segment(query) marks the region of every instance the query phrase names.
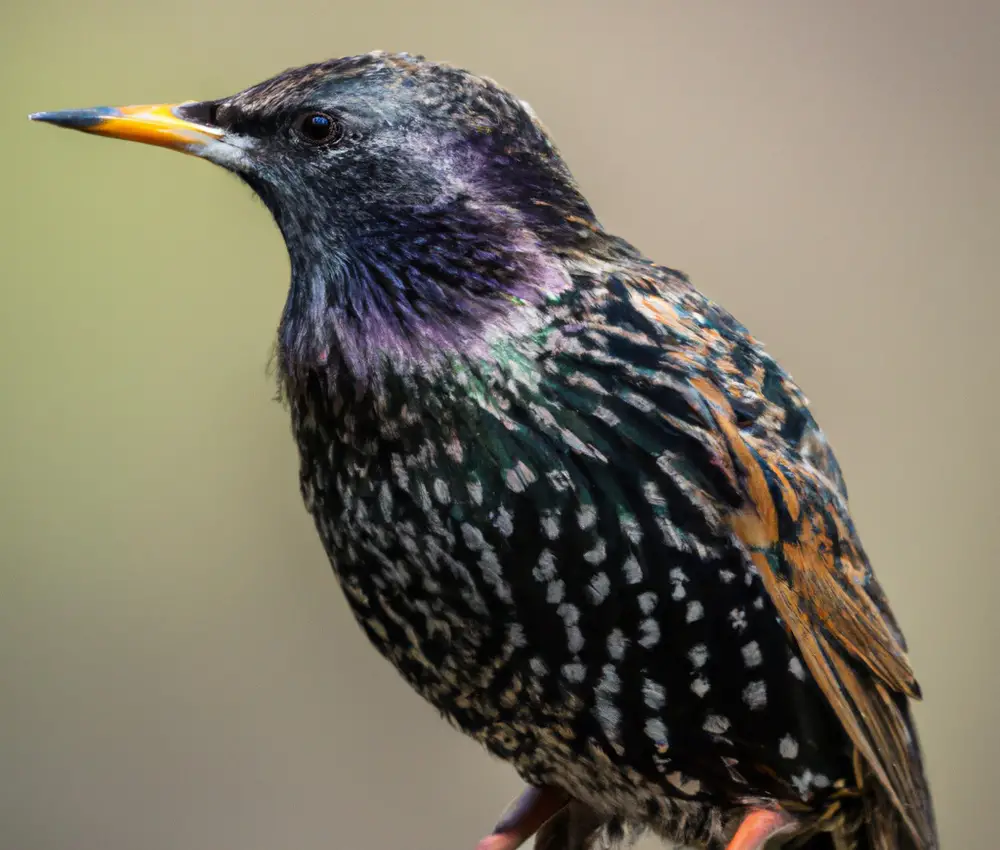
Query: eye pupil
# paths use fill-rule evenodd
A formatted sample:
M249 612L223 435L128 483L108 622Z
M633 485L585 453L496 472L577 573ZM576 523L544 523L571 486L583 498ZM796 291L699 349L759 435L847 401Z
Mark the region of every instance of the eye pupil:
M322 135L325 135L328 131L330 123L327 117L320 115L315 115L310 117L307 125L311 133Z
M305 140L314 143L326 142L332 140L338 133L337 124L331 116L324 113L310 113L300 120L298 127L300 133Z

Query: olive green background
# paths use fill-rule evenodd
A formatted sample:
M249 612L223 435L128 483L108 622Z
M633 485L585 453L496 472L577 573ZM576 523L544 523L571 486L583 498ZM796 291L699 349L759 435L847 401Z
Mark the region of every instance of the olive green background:
M0 288L0 846L5 850L441 850L470 850L519 786L512 772L445 725L371 650L350 618L298 495L295 449L265 368L288 277L284 248L267 212L236 179L195 158L27 123L30 110L209 98L230 93L291 65L379 48L427 54L494 77L531 102L551 130L603 221L661 262L681 268L752 328L805 387L845 466L857 522L907 635L926 699L917 712L937 800L943 847L991 848L1000 776L998 735L997 402L1000 368L996 337L1000 208L1000 5L995 2L655 2L276 2L6 0L0 13Z

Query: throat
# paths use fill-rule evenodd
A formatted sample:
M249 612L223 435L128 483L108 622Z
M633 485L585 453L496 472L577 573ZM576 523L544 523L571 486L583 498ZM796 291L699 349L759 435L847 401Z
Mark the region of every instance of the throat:
M295 383L317 373L371 387L392 374L430 373L455 357L487 359L493 346L507 337L528 334L544 325L547 308L572 286L564 262L502 208L473 213L467 206L460 216L443 211L427 211L415 221L385 222L380 231L370 231L316 253L316 240L304 240L301 234L286 235L292 266L292 281L278 333L278 365L283 381Z

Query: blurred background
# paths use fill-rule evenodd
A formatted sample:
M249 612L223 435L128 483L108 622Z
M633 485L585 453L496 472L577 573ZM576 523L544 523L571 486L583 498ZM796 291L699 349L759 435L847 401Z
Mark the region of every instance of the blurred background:
M266 211L234 177L190 157L28 124L29 110L208 98L229 94L291 65L380 48L426 54L495 78L530 102L550 129L604 223L661 262L680 268L745 322L804 386L846 469L855 518L907 636L927 700L917 708L945 847L992 847L1000 767L997 544L997 271L1000 266L1000 5L995 0L687 3L670 0L344 3L333 0L92 0L6 0L0 13L0 168L3 174L0 255L0 844L4 850L385 850L470 850L520 786L512 772L446 726L371 650L348 613L298 494L295 448L266 367L289 273L282 242Z

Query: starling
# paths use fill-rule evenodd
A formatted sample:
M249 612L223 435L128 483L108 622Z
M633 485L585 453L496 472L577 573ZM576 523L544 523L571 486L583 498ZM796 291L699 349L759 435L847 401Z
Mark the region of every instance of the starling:
M539 849L578 850L632 840L645 830L682 846L758 850L774 837L811 850L936 850L939 841L909 700L921 697L904 640L851 522L842 472L799 387L732 315L697 291L683 273L655 263L601 225L533 110L489 79L416 56L378 52L294 68L232 96L205 102L38 113L35 121L182 150L223 166L250 185L274 216L290 255L291 282L276 338L277 375L300 453L300 488L350 608L372 645L449 721L516 769L528 786L479 849L513 850L534 834Z

